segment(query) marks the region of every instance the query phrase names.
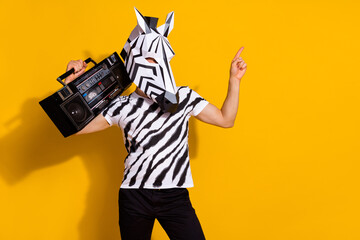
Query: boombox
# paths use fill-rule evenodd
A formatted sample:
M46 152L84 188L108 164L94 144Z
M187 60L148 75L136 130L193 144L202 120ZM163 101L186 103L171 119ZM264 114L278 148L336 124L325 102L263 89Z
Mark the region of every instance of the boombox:
M116 52L99 63L94 62L90 57L85 62L87 63L92 62L96 65L67 85L62 80L74 72L74 69L72 69L61 76L57 79L63 86L60 90L39 102L41 106L64 137L71 135L79 131L83 128L93 119L117 96L126 90L130 86L132 82L129 78L123 63Z

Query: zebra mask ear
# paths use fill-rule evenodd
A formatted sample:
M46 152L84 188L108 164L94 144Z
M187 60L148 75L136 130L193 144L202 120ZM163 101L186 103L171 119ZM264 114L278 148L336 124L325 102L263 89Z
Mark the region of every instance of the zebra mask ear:
M137 19L138 26L142 29L144 33L149 34L147 33L151 33L150 27L149 27L147 22L144 16L135 8L134 7Z
M165 24L164 24L157 28L157 29L161 35L162 34L164 37L168 37L168 36L174 27L174 13L173 11L169 13L166 18Z

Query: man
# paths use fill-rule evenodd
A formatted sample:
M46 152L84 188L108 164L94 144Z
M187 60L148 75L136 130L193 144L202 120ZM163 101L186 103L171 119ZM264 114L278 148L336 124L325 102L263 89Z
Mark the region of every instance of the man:
M221 127L228 128L234 125L238 107L240 82L246 71L247 65L240 56L243 47L238 51L231 63L229 83L227 95L221 110L209 103L193 90L187 87L172 88L171 93L164 90L163 96L173 96L174 103L170 108L164 107L156 94L148 92L149 86L145 87L137 80L150 79L152 87L158 81L164 82L168 81L167 86L171 88L174 84L172 73L167 61L172 58L166 55L173 52L167 40L167 36L173 27L173 13L169 13L165 25L157 28L153 18L145 18L136 10L138 25L133 31L122 53L128 71L137 87L135 91L128 96L118 97L98 116L77 134L83 134L99 131L114 125L119 126L123 132L125 146L128 154L125 160L124 176L119 193L119 222L122 239L150 239L155 217L171 239L184 239L188 240L205 239L201 226L189 198L187 188L193 186L188 153L188 120L192 116L204 122ZM67 69L75 68L75 73L66 79L67 84L86 71L87 64L81 60L69 62ZM159 45L162 40L162 51L149 51L152 47L146 46L146 37L151 38L152 45L157 39ZM163 78L156 80L160 75L152 76L156 69L161 69ZM145 68L138 72L139 66ZM153 71L146 72L149 68Z

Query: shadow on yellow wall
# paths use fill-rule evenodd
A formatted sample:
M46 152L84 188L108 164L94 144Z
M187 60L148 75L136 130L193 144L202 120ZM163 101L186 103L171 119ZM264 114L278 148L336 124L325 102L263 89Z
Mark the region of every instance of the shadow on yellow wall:
M15 185L23 180L34 171L63 163L76 156L81 158L86 168L89 181L88 194L87 192L85 210L79 225L79 239L83 240L96 239L119 239L119 230L117 225L118 217L118 210L115 204L108 204L117 202L117 194L119 186L121 182L123 171L123 161L126 156L126 152L120 131L114 128L101 132L79 136L72 136L68 138L63 138L60 133L42 110L38 103L41 99L34 98L28 100L24 103L20 113L16 118L7 123L9 125L14 121L21 121L22 123L19 127L0 139L0 150L2 154L2 158L0 161L0 175L8 185ZM194 121L190 121L190 140L191 156L195 158L196 152L196 138ZM63 192L59 192L59 199L61 199Z

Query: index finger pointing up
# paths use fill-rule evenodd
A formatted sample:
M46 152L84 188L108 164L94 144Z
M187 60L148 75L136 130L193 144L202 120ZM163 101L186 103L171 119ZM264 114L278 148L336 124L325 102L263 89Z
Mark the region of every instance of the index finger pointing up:
M242 52L244 48L245 47L241 47L238 51L235 57L233 58L235 59L240 57L240 55Z

